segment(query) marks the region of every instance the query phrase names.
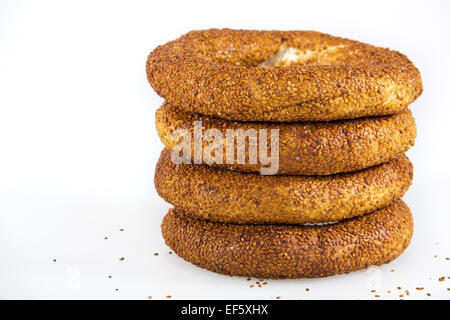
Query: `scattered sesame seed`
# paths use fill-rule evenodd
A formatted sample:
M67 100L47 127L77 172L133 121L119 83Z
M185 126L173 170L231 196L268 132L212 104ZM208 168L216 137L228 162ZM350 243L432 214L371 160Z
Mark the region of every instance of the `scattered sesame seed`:
M118 259L120 260L121 261L122 261L126 258L122 257Z
M165 297L169 299L173 297L171 295L167 295L167 296Z
M277 295L276 299L280 299L282 297L278 296Z

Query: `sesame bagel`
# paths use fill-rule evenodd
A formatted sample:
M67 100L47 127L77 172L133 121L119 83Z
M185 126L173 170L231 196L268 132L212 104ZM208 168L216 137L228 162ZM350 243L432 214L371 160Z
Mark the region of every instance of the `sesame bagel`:
M169 150L165 149L162 153L156 167L155 178L155 186L159 195L166 201L195 217L219 222L244 224L249 223L267 224L282 223L290 223L294 224L331 222L362 215L386 206L404 194L412 182L413 168L406 156L402 156L387 163L356 172L324 176L292 176L284 175L264 176L254 173L242 173L210 167L205 165L173 164Z
M179 138L174 139L174 132L180 129L187 130L192 137L194 133L194 121L200 121L204 132L211 129L216 129L220 131L223 141L222 145L226 146L227 130L249 132L254 129L257 133L262 129L266 129L268 138L273 129L279 129L279 149L278 174L303 175L324 175L345 172L355 171L386 162L397 157L405 152L413 145L416 134L416 126L411 111L407 109L395 115L374 117L328 122L296 122L283 124L264 122L244 122L230 121L191 113L180 110L165 102L156 113L156 126L159 136L166 147L171 151L179 142ZM259 172L264 165L260 163L260 157L252 165L249 160L249 146L248 140L244 150L246 162L239 164L227 164L226 152L223 152L223 159L219 165L210 153L203 153L203 162L212 165L245 172ZM258 147L254 150L259 150L259 141L265 142L266 149L270 148L271 143L270 139L255 141ZM201 148L205 149L211 142L203 139ZM238 151L237 144L238 139L234 139L233 149ZM191 139L191 155L194 151L194 139Z
M370 214L329 225L311 226L287 225L245 225L216 223L192 218L186 215L179 209L170 209L163 220L161 228L166 244L177 254L184 259L200 267L226 275L276 279L287 278L322 277L359 270L374 265L379 265L387 263L399 256L409 244L413 231L413 221L409 208L402 200L395 200L390 206Z
M313 31L260 31L217 29L190 32L175 40L158 47L150 53L146 66L148 80L157 93L175 106L188 111L230 120L249 121L318 121L356 118L366 116L394 114L404 109L422 93L422 83L420 73L406 56L398 52Z

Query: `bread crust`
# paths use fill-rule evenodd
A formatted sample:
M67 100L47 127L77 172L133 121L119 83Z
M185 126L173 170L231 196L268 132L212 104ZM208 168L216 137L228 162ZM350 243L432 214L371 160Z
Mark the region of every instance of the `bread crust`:
M268 135L266 150L270 150L270 133L275 129L279 129L279 163L278 174L301 175L325 175L359 170L386 162L406 152L414 143L416 135L416 126L411 111L407 109L395 115L365 118L350 120L327 122L299 122L291 123L245 122L230 121L191 113L178 109L168 103L164 103L157 111L155 116L157 131L164 145L171 150L177 145L179 139L171 138L175 131L181 129L189 131L192 138L194 134L194 121L201 121L204 133L210 129L216 129L221 132L223 139L223 146L226 146L226 130L231 129L236 131L241 129L245 132L250 129L257 130L265 129ZM232 170L246 172L260 172L262 165L259 161L259 156L256 164L249 164L249 148L248 141L245 150L245 164L227 164L226 157L226 152L223 152L222 164L214 164L212 158L207 153L203 155L203 162ZM191 139L191 154L194 154L194 139ZM203 150L211 142L203 140L202 146ZM259 150L259 138L256 150Z
M357 118L367 116L394 114L404 109L422 93L422 81L419 71L405 55L388 49L312 31L264 31L217 29L190 32L153 50L148 57L146 68L148 80L158 94L174 105L184 110L231 120L288 122L293 121L322 121ZM302 63L288 66L260 66L262 62L275 55L282 46L298 49L303 54Z
M322 277L364 269L372 265L379 265L387 263L399 256L409 244L413 231L413 221L409 208L402 200L395 200L390 206L367 215L330 225L312 226L284 225L244 225L215 223L186 216L180 209L170 209L162 223L162 233L167 245L182 258L198 266L221 274L269 279Z
M290 176L286 175L264 176L254 173L242 173L213 168L205 165L173 164L169 150L165 149L162 153L156 167L155 178L155 186L158 193L163 199L195 217L220 222L246 224L251 223L264 224L285 223L294 224L331 222L362 215L389 205L393 200L402 196L411 185L413 174L413 166L404 155L387 163L356 172L324 176Z

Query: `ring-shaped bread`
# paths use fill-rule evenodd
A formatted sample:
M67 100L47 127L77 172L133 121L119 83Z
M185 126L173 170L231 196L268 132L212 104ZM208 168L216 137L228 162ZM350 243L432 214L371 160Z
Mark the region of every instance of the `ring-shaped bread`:
M148 80L158 94L174 105L187 111L233 120L248 121L318 121L356 118L366 116L394 114L404 109L422 93L422 83L420 73L406 56L396 51L313 31L261 31L217 29L190 32L175 40L158 47L150 53L146 66Z
M294 224L331 222L362 215L389 205L394 199L399 198L405 193L411 184L413 176L413 166L405 155L386 163L356 172L324 176L295 176L281 175L265 176L255 173L241 173L202 165L186 164L176 164L172 161L170 153L166 148L162 153L156 167L155 178L155 186L159 195L169 203L195 217L225 223L237 223L241 224L252 223L270 224L287 223Z
M243 163L238 164L236 158L232 164L227 163L227 149L222 152L222 160L220 164L216 162L216 155L209 152L203 152L202 161L207 164L236 171L249 172L260 172L267 164L261 163L261 158L257 156L261 141L265 142L264 149L270 150L272 144L270 137L273 130L278 130L278 163L277 174L302 175L325 175L359 170L391 160L406 152L414 143L416 135L416 126L411 111L407 109L395 115L326 122L298 122L288 123L250 122L230 121L182 111L165 102L156 113L156 126L159 136L166 147L170 150L174 149L180 141L180 137L176 137L177 130L185 130L190 134L191 155L194 155L194 131L196 122L200 122L204 136L210 130L218 130L223 141L222 146L227 146L227 133L229 129L243 134L254 132L256 139L253 154L256 161L251 164L250 159L251 150L248 136L242 152L245 153ZM204 138L202 142L202 150L206 150L212 142ZM235 154L239 152L238 139L234 137L233 149ZM267 139L261 139L260 135L261 129L265 130Z
M288 278L321 277L350 272L371 266L385 264L399 256L409 244L413 231L413 221L409 208L402 200L395 200L392 204L385 208L363 216L328 225L312 226L286 225L245 225L216 223L187 216L179 209L171 209L163 220L161 228L166 243L177 255L198 266L215 272L233 276L242 276L273 279Z

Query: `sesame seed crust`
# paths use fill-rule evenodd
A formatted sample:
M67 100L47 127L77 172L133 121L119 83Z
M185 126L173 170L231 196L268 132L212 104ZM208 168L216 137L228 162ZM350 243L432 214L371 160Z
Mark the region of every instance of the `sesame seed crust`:
M395 200L390 206L363 216L339 222L333 225L311 226L287 225L245 225L216 223L192 218L186 215L179 209L170 209L161 225L162 233L167 245L182 258L198 266L215 272L233 276L255 277L267 279L324 277L363 269L373 265L379 265L387 263L399 256L409 244L413 231L413 221L409 208L402 200Z
M404 109L422 93L422 82L420 73L406 56L396 51L313 31L262 31L218 29L190 32L153 50L149 55L146 66L148 80L158 94L174 105L187 111L231 120L248 121L315 121L349 119L367 116L394 114ZM303 63L287 66L259 66L262 62L275 55L281 46L294 47L304 54Z
M182 164L177 165L172 162L170 153L166 148L162 153L156 167L155 178L155 186L158 193L162 198L176 207L195 217L223 223L236 223L240 224L253 223L263 224L284 223L300 224L307 223L326 223L362 215L387 206L395 199L401 197L407 190L412 182L413 168L407 157L403 155L387 163L356 172L324 176L292 176L284 175L264 176L254 173L242 173L201 165Z
M279 129L279 167L278 174L301 175L323 175L360 170L375 165L386 162L399 156L407 151L414 143L416 135L416 126L411 111L407 109L395 115L374 117L328 122L295 122L291 123L247 122L230 121L191 113L178 109L168 103L164 103L156 112L156 126L159 136L166 147L171 151L177 144L179 139L173 139L172 134L179 129L188 130L193 138L194 121L202 121L203 130L217 129L222 133L224 147L226 143L226 129L245 130L252 129L258 131L262 129L267 129L267 150L270 150L270 134L272 129ZM260 172L261 163L251 164L246 160L244 164L226 164L226 153L223 152L223 164L212 164L216 166L243 172ZM213 159L207 160L208 154L203 154L203 163L213 163ZM247 142L245 159L249 159L249 150ZM191 155L194 151L194 140L191 138ZM203 150L211 143L208 141L203 141Z

